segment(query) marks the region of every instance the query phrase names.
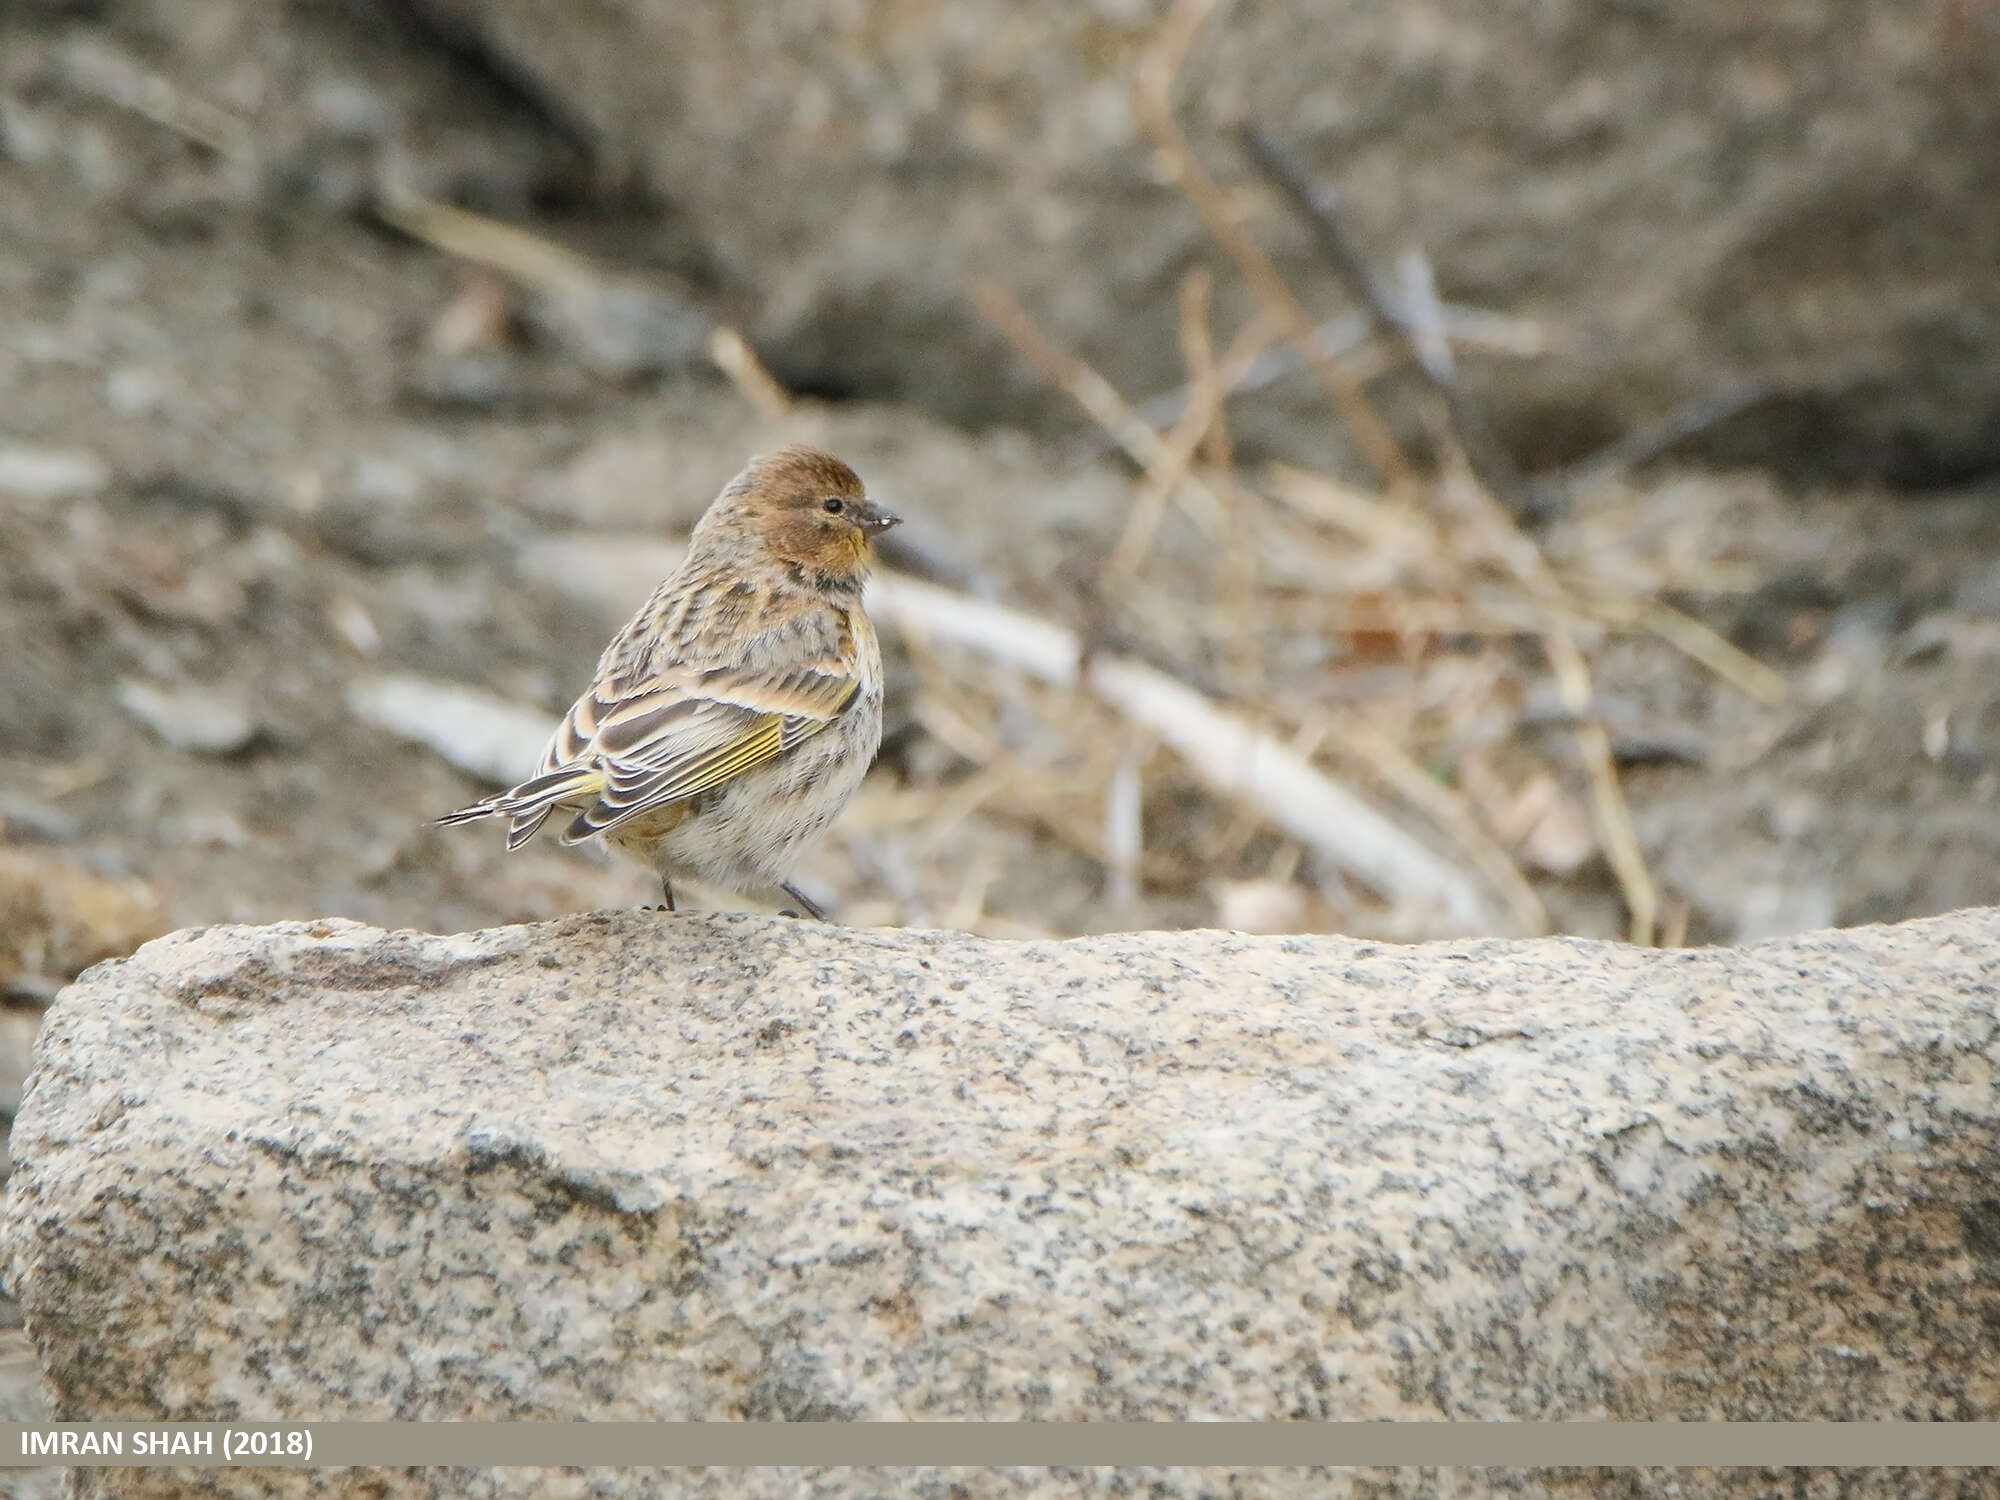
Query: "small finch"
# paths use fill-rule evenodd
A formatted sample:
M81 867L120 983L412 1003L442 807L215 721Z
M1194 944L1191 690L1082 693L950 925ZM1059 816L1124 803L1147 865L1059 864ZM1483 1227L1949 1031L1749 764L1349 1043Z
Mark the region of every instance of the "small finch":
M555 731L534 776L502 794L440 817L445 825L498 816L508 819L507 849L518 848L557 810L568 816L560 840L567 845L598 836L659 874L669 911L676 877L695 877L738 892L781 891L817 919L825 915L790 884L793 862L841 812L870 766L881 739L883 669L876 635L861 606L872 538L900 521L869 500L849 466L817 449L795 445L755 459L724 487L692 532L686 558L606 647L591 684Z

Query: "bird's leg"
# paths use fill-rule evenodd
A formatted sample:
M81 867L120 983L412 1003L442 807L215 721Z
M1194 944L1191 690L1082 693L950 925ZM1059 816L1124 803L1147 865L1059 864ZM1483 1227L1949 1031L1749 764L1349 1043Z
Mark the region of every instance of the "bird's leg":
M677 911L675 900L670 879L662 877L663 904L656 907L649 907L644 909L671 913Z
M780 884L780 889L808 915L815 920L825 922L827 918L824 911L792 885L788 884ZM797 915L788 912L784 915Z

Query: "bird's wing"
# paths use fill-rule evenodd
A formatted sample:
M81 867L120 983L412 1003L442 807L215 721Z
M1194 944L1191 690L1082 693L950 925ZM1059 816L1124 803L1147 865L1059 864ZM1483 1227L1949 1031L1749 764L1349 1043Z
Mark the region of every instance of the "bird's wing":
M783 672L717 668L653 679L638 690L621 694L612 683L591 692L572 709L568 726L585 745L576 760L596 772L595 785L573 783L563 799L573 802L577 792L596 792L563 833L564 843L584 839L656 809L694 797L767 762L833 723L857 699L862 685L844 661L825 660Z
M866 665L862 631L847 611L752 595L730 659L662 661L632 646L658 630L663 604L656 596L604 654L597 682L572 707L548 742L538 774L508 791L439 820L446 823L498 815L509 819L508 848L525 843L558 807L576 812L561 838L575 843L647 813L688 800L769 761L837 721L861 696ZM744 595L739 585L721 590L729 601Z

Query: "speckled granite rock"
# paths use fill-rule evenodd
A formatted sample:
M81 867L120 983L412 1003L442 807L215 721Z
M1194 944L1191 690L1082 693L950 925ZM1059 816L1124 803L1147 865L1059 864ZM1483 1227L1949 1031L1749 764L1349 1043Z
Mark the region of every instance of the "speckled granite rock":
M2000 1418L2000 910L1733 949L1655 953L1568 940L1417 947L1188 932L1021 944L742 918L613 913L445 938L333 922L185 931L87 973L54 1004L16 1131L6 1248L59 1417L692 1418ZM92 1481L142 1487L144 1470Z

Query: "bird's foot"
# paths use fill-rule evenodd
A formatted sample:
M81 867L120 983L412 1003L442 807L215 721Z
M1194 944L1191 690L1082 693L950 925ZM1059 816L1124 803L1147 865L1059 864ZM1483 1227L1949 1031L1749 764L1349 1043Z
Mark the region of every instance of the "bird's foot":
M827 920L825 912L815 903L790 884L785 884L779 888L808 915L815 920L823 922ZM782 916L799 917L799 912L787 909L780 912Z

